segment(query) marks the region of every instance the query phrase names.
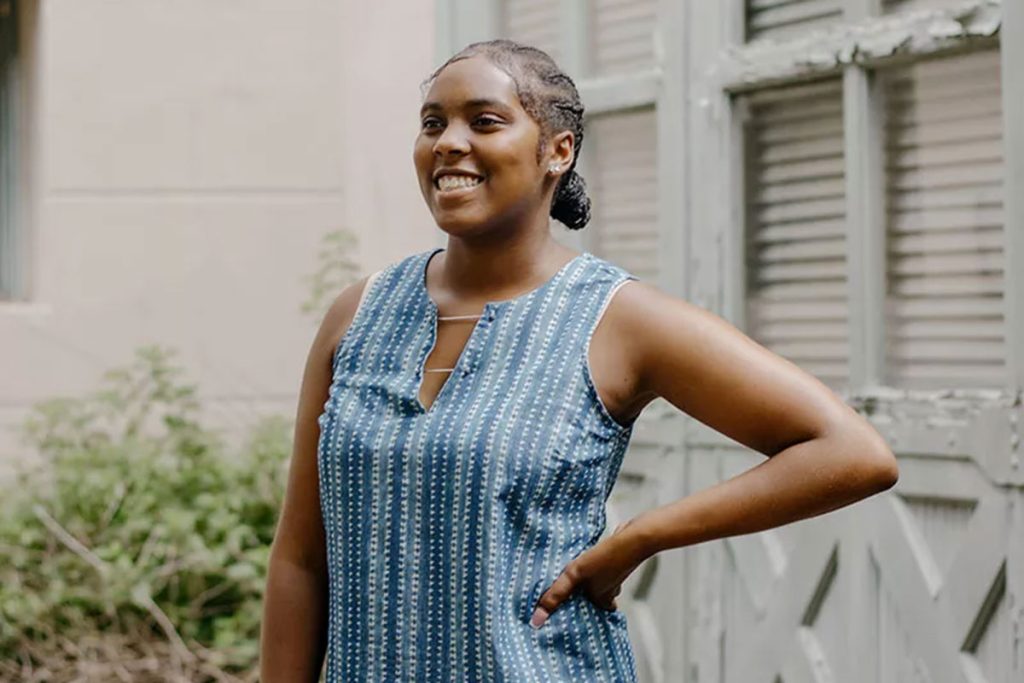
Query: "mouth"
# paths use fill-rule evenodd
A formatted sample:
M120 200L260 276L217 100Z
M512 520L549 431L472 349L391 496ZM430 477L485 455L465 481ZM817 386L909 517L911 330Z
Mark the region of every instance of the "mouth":
M469 193L474 189L483 183L484 178L480 177L463 175L450 174L440 176L434 180L433 185L440 195L447 196L456 196Z

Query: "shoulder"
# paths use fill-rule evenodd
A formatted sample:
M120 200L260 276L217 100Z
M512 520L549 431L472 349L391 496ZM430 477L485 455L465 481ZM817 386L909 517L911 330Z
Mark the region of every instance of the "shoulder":
M691 330L712 321L722 320L711 312L678 296L668 293L652 283L641 280L628 280L621 285L609 304L606 315L617 329L634 340L637 347L655 351L658 345L678 340L677 333L687 328Z
M630 279L621 283L608 303L602 324L607 334L621 350L623 360L628 366L639 387L646 386L645 376L660 372L663 364L672 356L694 356L701 346L692 343L702 330L709 331L716 328L718 317L704 309L643 280Z
M322 343L332 350L336 347L352 322L361 304L365 301L368 288L380 286L390 289L394 284L394 279L401 277L433 251L427 250L413 253L387 264L378 270L369 273L342 289L328 308L321 325L321 333Z
M361 300L367 284L372 274L368 274L343 288L331 304L322 320L319 332L317 336L318 345L323 353L331 354L351 324Z

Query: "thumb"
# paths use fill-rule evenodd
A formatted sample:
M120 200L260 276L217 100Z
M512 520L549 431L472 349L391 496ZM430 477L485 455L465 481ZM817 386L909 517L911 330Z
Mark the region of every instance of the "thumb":
M533 628L540 628L551 614L555 612L559 607L574 591L579 580L574 565L569 564L540 598L531 619L530 623Z

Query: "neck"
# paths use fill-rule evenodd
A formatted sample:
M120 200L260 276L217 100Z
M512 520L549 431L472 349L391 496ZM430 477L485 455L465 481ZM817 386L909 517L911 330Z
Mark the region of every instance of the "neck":
M563 265L579 253L562 245L552 237L549 229L511 239L483 244L450 236L445 250L434 257L428 266L427 279L439 304L458 302L478 302L511 298L542 284L553 276Z

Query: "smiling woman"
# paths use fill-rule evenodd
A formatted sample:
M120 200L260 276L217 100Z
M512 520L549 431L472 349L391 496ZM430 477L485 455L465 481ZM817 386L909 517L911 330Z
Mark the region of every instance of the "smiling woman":
M302 387L288 490L271 557L262 641L262 681L315 680L326 652L328 681L637 681L625 614L615 604L622 582L641 563L661 550L776 526L834 509L891 486L897 477L892 453L868 424L814 377L760 346L719 317L664 292L589 252L573 252L550 236L550 217L579 230L589 221L590 201L575 167L583 137L583 108L573 82L540 50L503 40L469 45L427 79L413 156L421 190L435 222L448 236L447 248L413 254L343 290L330 310L310 351ZM606 503L642 408L659 396L723 433L771 457L767 462L721 485L632 519L604 539Z

